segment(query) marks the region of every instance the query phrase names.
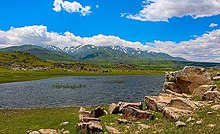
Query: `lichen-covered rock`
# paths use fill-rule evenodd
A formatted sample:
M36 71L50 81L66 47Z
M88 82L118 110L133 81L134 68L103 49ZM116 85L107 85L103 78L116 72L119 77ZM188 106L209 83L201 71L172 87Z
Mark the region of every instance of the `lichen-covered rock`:
M148 111L145 111L134 108L129 106L129 107L124 108L122 109L122 113L124 117L125 118L140 119L142 119L147 120L152 119L154 118L154 114Z

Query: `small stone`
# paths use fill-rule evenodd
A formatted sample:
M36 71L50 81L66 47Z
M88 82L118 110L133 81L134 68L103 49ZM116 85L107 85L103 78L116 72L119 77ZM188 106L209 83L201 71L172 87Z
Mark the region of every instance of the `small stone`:
M198 125L202 124L202 120L198 121L196 121L197 126Z
M212 112L207 112L208 115L209 113L209 115L214 113Z
M215 105L211 107L211 109L216 111L220 110L220 105Z
M53 129L41 129L39 130L40 134L59 134L57 130Z
M67 121L65 122L63 122L59 125L61 126L65 126L69 124L69 122Z
M195 121L195 119L191 117L190 117L185 121L188 122Z
M122 134L119 130L113 127L107 126L105 126L106 130L110 133L115 134Z
M32 132L27 133L29 134L42 134L40 132L36 131L32 131Z
M175 123L177 128L184 127L186 127L186 124L184 122L178 121Z
M70 134L70 131L66 130L68 131L64 131L63 134Z
M80 107L79 113L86 111L86 109L82 107Z
M117 122L120 124L126 124L130 123L128 120L124 119L117 119Z
M217 124L208 124L208 127L214 128L216 125Z
M145 124L137 124L144 129L148 129L153 127Z

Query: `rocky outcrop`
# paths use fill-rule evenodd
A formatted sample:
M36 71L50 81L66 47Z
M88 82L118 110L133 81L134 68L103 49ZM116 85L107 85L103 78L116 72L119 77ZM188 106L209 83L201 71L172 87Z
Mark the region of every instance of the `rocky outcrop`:
M214 86L211 75L204 68L198 67L186 66L183 70L172 72L167 72L165 76L165 80L162 93L158 96L146 96L145 99L146 107L150 110L162 112L165 117L169 119L179 120L181 118L189 116L198 108L208 104L206 101L212 101L218 99L220 99L220 93L218 88L215 84ZM197 97L201 98L202 101L195 101L192 99L196 98Z
M206 71L206 69L199 67L187 66L182 70L174 72L170 72L166 74L165 79L166 83L164 85L164 90L168 89L178 93L193 93L194 89L198 88L201 85L212 85L213 83L211 75Z
M106 115L106 114L105 110L100 107L98 107L91 111L86 111L86 109L81 107L79 111L79 118L81 122L77 124L77 128L81 130L85 130L84 131L95 133L93 132L103 132L103 129L101 125L101 120L98 118L104 115Z

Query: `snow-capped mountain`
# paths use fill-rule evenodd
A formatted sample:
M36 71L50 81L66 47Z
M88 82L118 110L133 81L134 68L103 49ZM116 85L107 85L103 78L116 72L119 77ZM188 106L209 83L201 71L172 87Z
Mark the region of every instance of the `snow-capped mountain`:
M167 54L163 53L158 53L150 51L146 51L139 49L121 46L110 46L112 45L106 46L97 46L93 45L89 44L91 45L84 45L60 48L56 46L51 45L45 46L25 45L21 46L15 46L2 49L0 49L0 51L5 51L9 52L18 51L27 52L45 60L64 61L72 61L76 60L81 61L106 61L110 62L115 61L127 61L135 59L154 60L167 60L184 61L185 59L177 57L173 57Z
M177 57L173 57L167 54L163 53L159 53L150 51L142 50L137 48L133 48L121 46L110 46L112 45L106 46L97 46L93 45L89 44L91 45L84 45L69 47L60 48L55 46L44 46L45 49L56 51L61 51L68 54L72 56L76 59L79 60L84 60L103 59L112 59L116 58L121 59L126 59L130 58L137 59L158 60L176 60L180 61L185 60L185 59Z

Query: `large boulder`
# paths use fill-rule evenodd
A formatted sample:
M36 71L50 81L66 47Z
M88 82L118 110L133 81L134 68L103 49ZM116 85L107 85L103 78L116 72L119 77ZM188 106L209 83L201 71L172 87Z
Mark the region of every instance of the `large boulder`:
M165 93L161 94L158 96L145 96L145 101L147 108L147 109L155 111L161 111L163 107L167 105L173 98L175 98L177 97L171 94L163 94Z
M136 119L142 119L147 120L152 119L154 118L154 114L148 111L145 111L134 108L129 106L129 107L124 108L122 109L122 113L124 117L125 118L129 119L127 118Z
M175 98L170 101L167 106L176 108L186 110L193 110L197 109L197 106L194 102L187 99L182 98L178 97L179 98Z
M210 91L218 90L217 86L215 85L202 85L200 86L193 91L192 96L193 97L201 97L202 98L203 97L205 92Z
M165 77L166 77L165 81L168 82L172 82L176 83L177 89L179 89L175 92L180 93L193 93L194 89L198 88L201 85L212 85L213 83L211 75L206 71L206 69L199 67L190 66L186 66L184 69L179 71L167 73Z

